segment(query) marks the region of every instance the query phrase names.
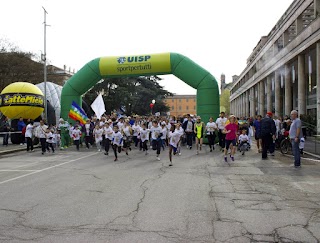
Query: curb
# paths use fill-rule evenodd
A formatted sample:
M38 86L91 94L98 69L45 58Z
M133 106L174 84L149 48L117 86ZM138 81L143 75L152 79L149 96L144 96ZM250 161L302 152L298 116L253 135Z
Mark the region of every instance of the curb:
M3 155L4 155L17 152L26 151L26 147L21 147L23 148L11 149L0 151L0 156ZM34 148L39 148L39 146L34 146Z

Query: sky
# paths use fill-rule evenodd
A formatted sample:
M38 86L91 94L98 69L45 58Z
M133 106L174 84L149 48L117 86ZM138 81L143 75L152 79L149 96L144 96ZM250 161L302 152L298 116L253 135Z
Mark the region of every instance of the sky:
M5 38L12 42L23 50L41 54L44 49L44 13L42 6L47 10L47 33L46 37L47 53L47 60L53 65L63 68L64 65L77 71L88 62L96 57L148 54L166 52L175 52L185 55L210 72L220 84L220 77L223 72L226 76L226 83L232 82L232 75L239 75L246 66L246 61L261 37L268 34L294 0L198 0L163 0L159 1L145 0L93 0L89 1L77 0L14 0L1 2L0 29L0 38ZM160 83L167 90L176 94L196 94L196 90L187 85L173 75L165 75Z

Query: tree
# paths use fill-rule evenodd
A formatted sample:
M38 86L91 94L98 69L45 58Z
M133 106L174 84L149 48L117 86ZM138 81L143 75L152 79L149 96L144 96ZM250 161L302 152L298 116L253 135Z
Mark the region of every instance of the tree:
M226 114L230 114L230 90L226 89L225 89L220 96L220 106L224 107L225 108L225 112Z
M124 108L126 114L134 114L145 115L150 114L151 110L149 105L154 98L156 101L154 108L154 112L167 112L170 108L164 103L164 99L172 94L164 89L158 82L162 79L156 76L144 77L139 77L107 78L97 84L89 91L85 94L84 99L90 105L101 91L102 92L106 109L109 113L114 110L118 111L121 107Z
M33 53L21 51L19 48L7 40L5 39L0 39L0 88L1 90L5 87L11 83L16 82L29 82L35 84L43 82L43 64L38 61L39 57Z

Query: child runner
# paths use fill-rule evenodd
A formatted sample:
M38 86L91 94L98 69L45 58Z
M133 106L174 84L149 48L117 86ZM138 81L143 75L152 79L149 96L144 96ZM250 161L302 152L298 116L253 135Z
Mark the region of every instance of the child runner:
M123 146L124 150L126 153L127 156L128 154L128 148L131 152L131 146L130 148L131 143L131 139L132 129L129 123L129 120L126 120L121 130L121 132L123 136Z
M157 150L157 154L156 158L159 162L160 160L160 156L159 158L160 153L162 140L161 139L162 134L161 132L162 130L160 126L159 125L157 120L156 120L152 123L153 125L150 130L151 130L152 144L152 148L153 150Z
M83 132L85 135L85 142L87 149L89 149L89 145L91 141L92 138L93 126L89 118L86 122L86 123L83 127Z
M53 135L50 129L48 128L46 131L46 149L49 153L50 151L49 147L50 148L51 148L53 154L55 151L52 143Z
M133 133L133 139L135 147L136 147L136 149L139 142L138 135L141 128L139 125L137 119L132 127Z
M104 128L105 138L105 145L104 143L105 149L105 153L103 154L107 155L109 154L110 142L111 144L112 138L113 130L110 125L112 122L113 121L109 121L105 124Z
M235 117L234 115L230 115L229 119L230 123L226 125L224 131L223 131L226 136L225 142L224 157L225 162L227 162L227 153L230 146L231 153L230 156L232 161L234 161L234 156L236 148L236 142L238 126L235 122Z
M162 120L161 125L162 131L161 129L162 136L161 138L162 142L162 146L163 150L164 150L166 146L167 132L168 134L167 130L168 131L166 126L166 122L164 120L163 122Z
M180 121L176 123L175 126L175 131L179 133L180 134L180 138L177 145L177 149L178 155L181 155L181 142L182 138L184 135L184 130L181 125Z
M76 145L76 148L78 152L79 150L80 139L82 134L79 126L75 126L72 132L73 142L74 140L74 145Z
M246 130L244 129L243 128L242 133L239 137L239 143L240 153L241 151L243 156L244 155L246 150L247 150L249 141L249 138L247 134L246 135Z
M146 124L144 122L142 125L142 129L140 129L140 133L141 145L140 145L143 150L144 152L145 150L145 155L149 154L148 153L148 146L149 136L150 130L146 128Z
M181 138L181 133L175 129L175 125L172 125L169 133L168 136L170 140L169 143L169 158L170 162L169 166L172 166L172 150L174 155L177 153L178 144Z
M205 123L201 122L201 117L199 116L198 115L197 120L194 126L194 132L196 136L196 140L197 156L199 153L199 148L200 146L200 151L202 150L203 138L204 128L204 124Z
M214 122L212 117L210 117L209 121L206 126L206 131L209 144L210 148L210 152L211 152L215 149L214 146L215 141L216 137L216 133L214 132L217 130L217 126L215 122Z
M122 136L121 132L119 132L119 128L116 124L114 127L114 131L112 135L112 141L115 158L114 161L117 161L118 160L117 153L118 151L120 154L121 150L121 146L123 137Z
M102 138L103 130L99 125L98 123L95 127L94 131L93 132L95 138L95 142L99 153L101 150L101 146Z

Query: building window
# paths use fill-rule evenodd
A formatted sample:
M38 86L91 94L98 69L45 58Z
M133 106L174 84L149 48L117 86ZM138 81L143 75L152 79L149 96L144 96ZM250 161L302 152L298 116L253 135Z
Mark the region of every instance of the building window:
M196 99L194 99L194 102L196 102Z
M179 99L179 102L181 102L181 99Z
M174 102L174 99L172 99L172 102Z
M186 101L187 102L190 100L187 98Z
M186 110L189 110L189 108L190 107L186 106Z
M181 110L181 106L179 106L179 110Z
M196 106L194 106L194 110L196 110Z

